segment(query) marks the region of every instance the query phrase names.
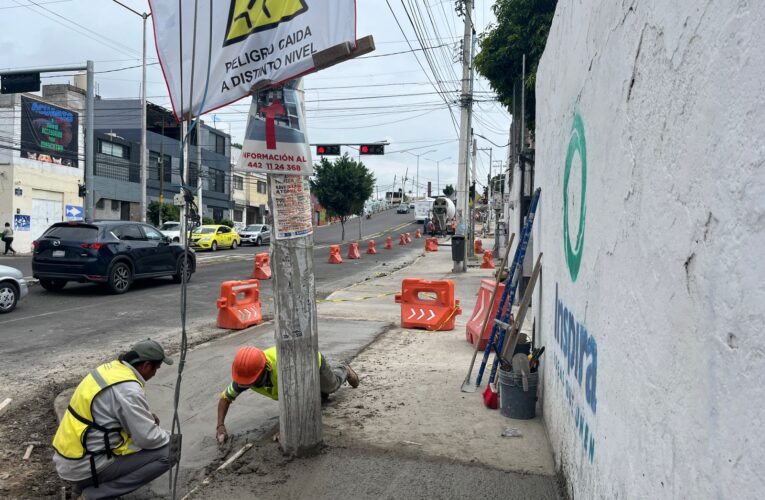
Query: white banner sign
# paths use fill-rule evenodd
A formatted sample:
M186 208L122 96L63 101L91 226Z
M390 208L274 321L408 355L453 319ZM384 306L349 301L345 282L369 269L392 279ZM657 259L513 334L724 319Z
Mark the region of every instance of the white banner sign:
M311 149L306 136L304 115L302 101L302 91L298 90L301 79L295 79L281 86L260 92L254 97L250 110L241 153L236 169L245 171L275 174L313 175Z
M309 182L306 177L290 175L269 175L271 186L271 194L273 202L274 232L276 239L291 239L306 236L312 233L312 207Z
M347 41L355 46L356 16L355 0L197 0L196 7L193 1L163 0L149 0L158 54L165 77L176 118L190 112L194 116L219 108L248 95L253 85L265 82L280 83L314 70L313 54Z

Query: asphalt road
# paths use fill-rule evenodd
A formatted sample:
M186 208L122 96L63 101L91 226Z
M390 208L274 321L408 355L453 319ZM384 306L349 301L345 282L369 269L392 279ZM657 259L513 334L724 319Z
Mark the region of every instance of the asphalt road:
M110 295L97 285L69 283L63 291L50 292L33 285L28 296L20 302L14 312L0 317L0 359L21 361L36 356L48 349L61 352L86 343L91 347L116 340L133 341L136 334L179 327L180 287L167 278L137 281L129 292L123 295ZM389 210L362 221L363 240L360 260L346 260L347 245L343 245L344 264L328 265L328 245L340 243L340 224L317 228L314 235L315 243L314 258L317 295L321 298L335 290L361 280L370 274L421 252L423 248L422 240L415 240L412 245L398 246L398 234L407 230L413 232L418 225L413 222L413 214L398 215ZM198 267L188 286L187 324L192 328L213 325L217 314L216 303L222 281L248 279L253 267L253 254L269 250L267 246L259 247L248 246L235 250L221 250L215 253L198 252ZM31 256L0 258L0 263L21 269L27 277L31 275ZM260 285L264 316L273 315L271 281L262 281ZM346 239L358 237L358 219L346 223ZM366 241L370 235L376 239L378 255L365 255ZM395 237L394 249L383 250L385 238L389 233Z

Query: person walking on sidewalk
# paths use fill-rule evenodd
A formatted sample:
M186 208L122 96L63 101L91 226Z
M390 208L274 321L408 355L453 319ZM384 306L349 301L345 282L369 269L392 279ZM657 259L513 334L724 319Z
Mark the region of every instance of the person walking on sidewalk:
M151 412L144 391L144 384L153 377L163 362L169 365L174 362L165 356L162 346L155 341L148 339L138 343L116 360L100 365L88 374L75 389L53 440L54 453L53 460L59 476L70 483L87 499L113 498L127 494L148 483L168 470L177 459L170 450L170 434L159 426L159 418Z
M278 401L277 355L276 346L263 350L250 346L246 346L239 349L232 364L232 376L233 380L221 394L218 405L216 434L218 441L222 444L228 437L225 420L229 407L240 394L249 389ZM359 378L355 371L347 364L333 364L319 352L318 357L320 381L320 388L322 399L327 399L330 394L336 392L346 380L352 388L357 388L359 384Z
M2 240L5 244L5 249L3 255L7 255L9 251L14 255L16 254L15 250L12 248L12 244L14 237L14 233L11 227L10 223L6 222L4 228L2 232Z

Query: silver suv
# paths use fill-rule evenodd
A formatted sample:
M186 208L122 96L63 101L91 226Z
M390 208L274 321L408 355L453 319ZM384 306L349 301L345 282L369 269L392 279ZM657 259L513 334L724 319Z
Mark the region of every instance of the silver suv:
M270 243L270 228L268 225L258 224L252 224L254 225L249 225L239 232L242 244L249 243L259 246L264 243Z

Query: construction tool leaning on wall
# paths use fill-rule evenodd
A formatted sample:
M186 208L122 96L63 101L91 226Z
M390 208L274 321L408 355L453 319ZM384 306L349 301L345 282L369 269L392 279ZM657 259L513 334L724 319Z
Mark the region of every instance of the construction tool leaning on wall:
M169 432L159 427L159 418L151 412L144 391L145 382L152 378L163 362L171 365L173 361L165 356L162 346L157 342L147 339L136 344L118 359L99 366L89 373L75 389L53 440L54 453L53 460L60 477L73 484L75 490L81 490L83 497L89 499L112 498L127 494L166 472L177 459L171 451Z
M246 346L239 349L232 364L232 376L233 380L221 394L218 406L216 435L219 443L224 443L228 436L225 424L225 418L232 402L243 392L249 389L278 401L277 355L276 347L271 347L263 351L251 346ZM321 395L324 400L332 393L336 392L346 380L354 389L359 386L359 378L355 371L347 364L334 364L319 352L318 357Z

